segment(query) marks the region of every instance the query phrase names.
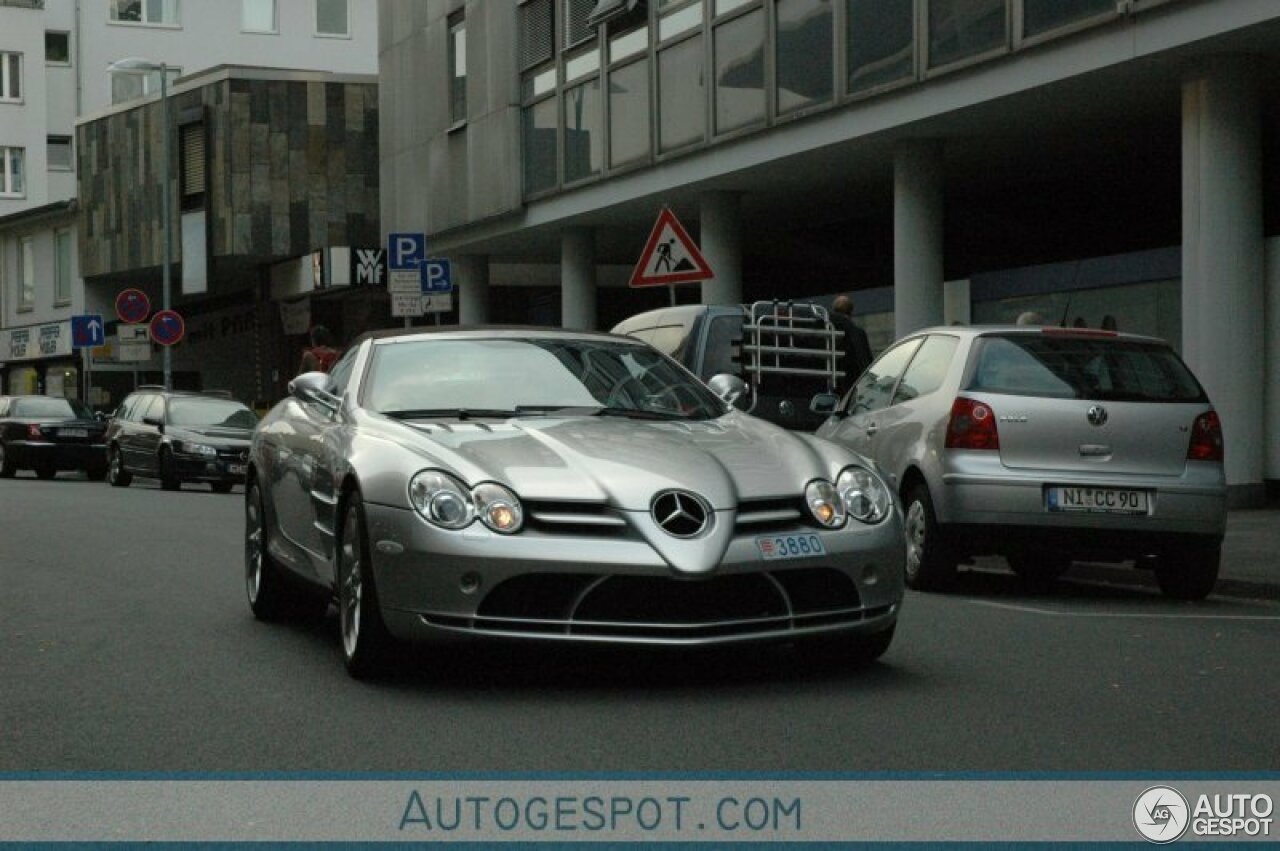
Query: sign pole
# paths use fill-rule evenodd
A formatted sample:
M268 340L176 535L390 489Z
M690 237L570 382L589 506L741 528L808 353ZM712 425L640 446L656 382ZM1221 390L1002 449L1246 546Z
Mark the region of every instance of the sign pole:
M670 284L672 285L668 285L670 301L670 306L676 306L677 302L676 289L674 284Z

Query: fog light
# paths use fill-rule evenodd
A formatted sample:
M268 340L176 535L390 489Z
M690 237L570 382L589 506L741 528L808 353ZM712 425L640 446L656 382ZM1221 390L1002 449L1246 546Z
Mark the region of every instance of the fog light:
M862 572L862 584L868 586L873 586L877 584L880 578L878 567L874 564L865 566Z
M480 588L482 581L480 575L475 572L468 572L461 577L459 585L461 592L468 595L473 594Z

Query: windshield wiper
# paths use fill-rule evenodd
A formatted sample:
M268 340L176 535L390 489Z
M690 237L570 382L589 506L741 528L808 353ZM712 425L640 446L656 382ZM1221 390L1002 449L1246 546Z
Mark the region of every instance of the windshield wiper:
M673 411L659 411L605 406L603 407L581 409L583 413L590 416L617 417L652 420L683 420L690 419L692 415Z
M396 419L412 419L443 418L465 420L480 418L508 418L518 416L520 412L515 410L506 409L460 408L442 408L438 409L415 409L384 411L380 412L385 416Z

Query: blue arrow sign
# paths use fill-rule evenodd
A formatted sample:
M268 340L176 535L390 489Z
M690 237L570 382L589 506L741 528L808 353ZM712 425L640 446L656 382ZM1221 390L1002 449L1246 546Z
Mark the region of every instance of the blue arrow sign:
M73 315L71 319L72 343L74 349L98 347L105 345L105 327L101 315Z
M437 294L450 293L454 290L451 278L451 265L449 259L427 259L419 265L421 289L423 294Z

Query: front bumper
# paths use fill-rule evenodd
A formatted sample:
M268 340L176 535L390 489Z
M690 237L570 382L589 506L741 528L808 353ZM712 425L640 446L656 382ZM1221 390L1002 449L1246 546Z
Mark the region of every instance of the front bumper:
M244 483L246 479L247 461L222 456L190 455L175 453L170 456L173 471L182 481Z
M852 523L843 530L820 532L826 555L762 561L753 532L734 536L718 568L705 576L685 576L671 568L643 538L626 533L553 534L526 529L516 536L500 536L477 524L459 533L436 529L411 510L366 504L371 554L384 620L394 636L409 640L464 634L506 638L680 646L713 645L745 641L784 640L832 632L875 633L894 625L903 596L904 539L900 511L873 528Z
M19 440L6 443L6 452L13 464L20 469L50 466L58 470L78 470L106 466L106 448L104 443L62 443Z

